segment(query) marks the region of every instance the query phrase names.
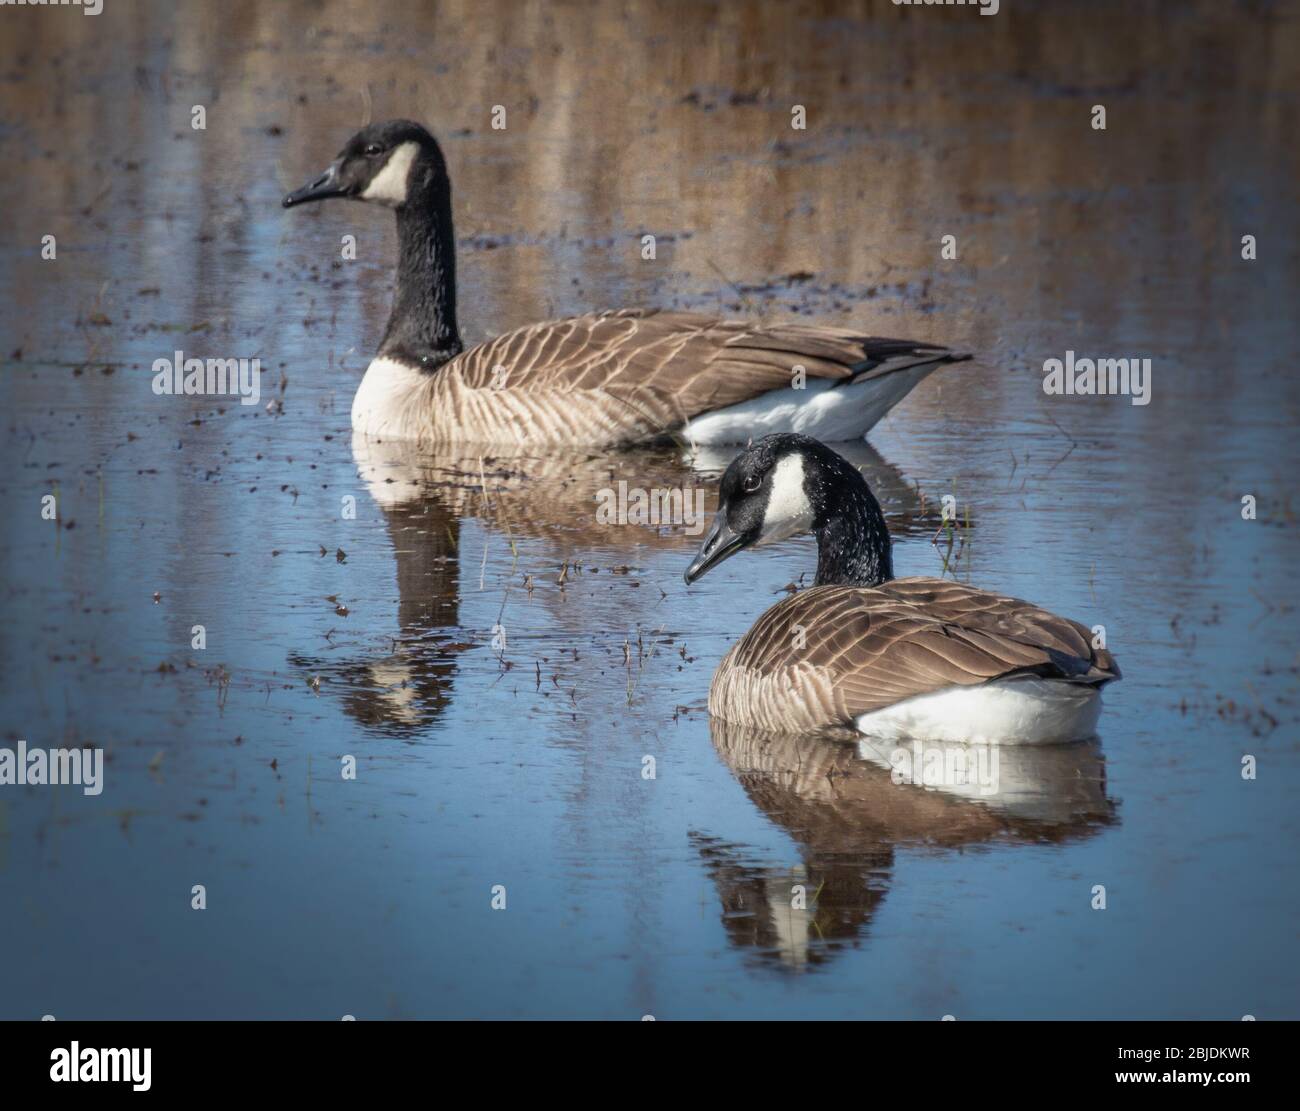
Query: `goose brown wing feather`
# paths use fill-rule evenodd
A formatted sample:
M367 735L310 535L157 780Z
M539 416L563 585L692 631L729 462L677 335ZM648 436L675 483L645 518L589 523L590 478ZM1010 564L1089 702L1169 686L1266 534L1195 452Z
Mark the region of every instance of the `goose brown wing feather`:
M892 370L874 359L871 339L851 330L802 324L759 325L684 312L633 309L599 313L530 325L504 334L459 355L438 370L450 403L463 405L470 419L483 412L476 391L504 391L512 405L533 411L542 425L562 406L567 424L591 421L630 440L670 431L699 414L736 404L790 384L793 366L802 365L809 377L847 380ZM942 358L946 349L913 344L910 348ZM879 350L881 359L896 355L893 346ZM906 345L906 341L879 341L886 345Z
M770 608L723 659L710 692L710 711L723 718L777 731L796 731L834 724L851 725L859 715L950 686L970 686L1017 673L1032 673L1099 685L1120 674L1108 652L1094 649L1084 626L1021 600L939 579L900 579L875 588L828 586L809 589Z

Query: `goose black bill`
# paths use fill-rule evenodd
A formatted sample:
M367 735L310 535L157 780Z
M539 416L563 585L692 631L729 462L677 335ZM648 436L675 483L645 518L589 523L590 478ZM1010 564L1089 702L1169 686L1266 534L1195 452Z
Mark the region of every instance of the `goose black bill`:
M695 557L684 573L685 582L689 585L704 575L707 571L748 545L744 536L735 532L726 521L725 507L721 507L715 516L711 527Z
M340 180L339 163L332 164L322 173L308 183L283 197L282 206L288 208L302 203L345 195L345 189Z

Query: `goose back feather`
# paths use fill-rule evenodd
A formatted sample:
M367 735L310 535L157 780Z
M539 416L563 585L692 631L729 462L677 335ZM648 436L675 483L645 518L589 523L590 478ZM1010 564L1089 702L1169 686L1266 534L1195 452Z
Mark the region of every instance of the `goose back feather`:
M367 434L439 443L464 442L523 445L624 445L673 435L699 414L714 412L790 386L794 366L804 366L807 377L837 386L871 381L902 372L927 371L960 358L945 348L866 336L847 329L799 324L759 325L691 313L650 309L622 309L535 324L511 331L466 351L429 372L376 359L353 404L353 425Z
M838 724L853 729L861 716L950 687L971 687L1017 676L1037 676L1096 689L1120 675L1110 652L1092 648L1088 629L1025 601L937 578L895 579L875 587L821 586L794 595L769 609L725 656L716 673L709 696L709 712L728 721L774 732L801 732Z

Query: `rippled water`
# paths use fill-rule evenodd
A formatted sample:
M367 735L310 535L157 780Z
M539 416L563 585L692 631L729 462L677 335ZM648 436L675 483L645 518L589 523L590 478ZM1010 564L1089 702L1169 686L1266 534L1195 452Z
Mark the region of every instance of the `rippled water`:
M1295 606L1297 108L1300 76L1295 5L1004 4L1002 14L807 4L743 7L107 3L99 18L71 9L5 11L0 51L3 356L3 744L104 747L105 791L0 787L0 940L0 1017L907 1017L1297 1017L1297 636ZM844 739L760 737L708 720L707 683L725 648L816 561L808 538L733 560L688 590L691 530L597 523L597 493L617 486L711 488L728 456L667 450L512 458L423 454L352 442L347 406L386 316L395 239L385 213L342 203L283 213L277 198L322 167L366 114L423 118L443 139L455 188L462 322L470 342L545 316L652 303L779 319L790 314L969 347L979 359L927 379L855 455L888 511L899 574L952 574L1100 625L1123 667L1093 744L1003 756L995 794L894 784L877 751ZM154 396L150 365L175 351L263 360L259 405ZM1153 359L1152 402L1044 396L1041 363L1066 352ZM970 518L949 543L938 512L947 493ZM40 519L45 494L58 496L61 522ZM943 234L957 236L958 260L938 260ZM808 108L808 130L790 130L791 104ZM1087 125L1097 102L1109 108L1105 133ZM1258 237L1258 260L1241 260L1241 235ZM644 233L658 236L658 260L640 259ZM357 236L357 260L338 259L344 234ZM207 131L190 129L192 105L207 106Z

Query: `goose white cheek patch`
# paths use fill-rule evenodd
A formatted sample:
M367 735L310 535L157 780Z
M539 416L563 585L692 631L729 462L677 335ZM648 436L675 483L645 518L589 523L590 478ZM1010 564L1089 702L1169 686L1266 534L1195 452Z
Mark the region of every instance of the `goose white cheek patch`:
M809 531L814 519L813 509L804 488L804 471L802 458L798 453L785 456L779 461L773 474L768 502L764 514L760 543L772 542Z
M418 147L415 142L404 142L394 150L383 167L360 195L361 199L393 207L399 206L406 201L409 175Z

